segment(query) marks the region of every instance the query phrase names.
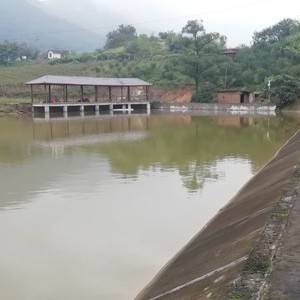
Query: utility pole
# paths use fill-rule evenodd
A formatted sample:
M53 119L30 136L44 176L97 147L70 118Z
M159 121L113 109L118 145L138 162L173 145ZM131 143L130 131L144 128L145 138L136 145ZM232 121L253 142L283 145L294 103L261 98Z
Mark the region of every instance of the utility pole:
M268 80L268 100L270 104L271 101L271 80Z

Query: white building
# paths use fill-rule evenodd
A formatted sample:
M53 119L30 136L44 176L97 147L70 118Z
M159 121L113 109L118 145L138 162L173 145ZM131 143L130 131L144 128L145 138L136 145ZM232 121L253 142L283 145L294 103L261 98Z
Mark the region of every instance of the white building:
M48 53L48 59L61 59L62 57L62 51L56 50L49 50Z

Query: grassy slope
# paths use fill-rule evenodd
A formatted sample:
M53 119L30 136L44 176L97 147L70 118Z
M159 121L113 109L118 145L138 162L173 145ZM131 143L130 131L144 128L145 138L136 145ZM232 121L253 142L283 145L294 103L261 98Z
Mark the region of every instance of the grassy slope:
M0 67L0 97L2 103L8 101L8 98L24 98L29 99L30 95L30 88L25 85L26 82L45 75L58 75L81 76L97 76L95 65L92 63L75 63L58 65L51 65L46 61L33 61L31 62L24 62L18 63L12 66Z
M55 65L51 65L46 61L35 61L31 62L24 62L13 65L15 66L10 66L0 67L0 84L16 85L20 85L26 82L41 76L46 75L79 75L86 76L84 75L92 76L96 76L95 69L92 64L87 63L83 64L76 63L70 64Z
M178 73L171 71L172 77L168 78L164 76L164 62L146 59L122 60L98 60L93 54L80 63L80 58L64 64L54 64L46 60L17 62L13 65L7 66L0 66L0 103L3 102L3 98L30 98L30 88L25 85L26 82L45 75L87 76L102 77L136 77L153 83L158 90L170 89L170 86L181 86L189 83L187 78Z

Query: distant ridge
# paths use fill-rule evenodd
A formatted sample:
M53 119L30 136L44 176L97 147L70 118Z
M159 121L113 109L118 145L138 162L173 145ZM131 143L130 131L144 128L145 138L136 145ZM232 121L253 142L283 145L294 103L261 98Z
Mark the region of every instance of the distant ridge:
M100 47L103 42L103 38L77 25L72 24L56 17L47 14L38 8L30 4L24 0L15 0L11 1L4 1L1 5L0 32L0 41L6 40L18 42L24 42L41 50L53 49L72 50L77 52L86 51L92 51Z

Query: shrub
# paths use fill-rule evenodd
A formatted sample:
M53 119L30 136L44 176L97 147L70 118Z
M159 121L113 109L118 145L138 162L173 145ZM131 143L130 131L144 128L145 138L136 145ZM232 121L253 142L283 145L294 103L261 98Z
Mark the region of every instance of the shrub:
M271 77L266 80L264 85L263 96L267 98L270 97L272 102L276 104L279 108L283 108L283 107L293 103L299 98L300 94L300 89L299 78L286 74L281 75L277 75ZM270 80L270 88L267 83Z

